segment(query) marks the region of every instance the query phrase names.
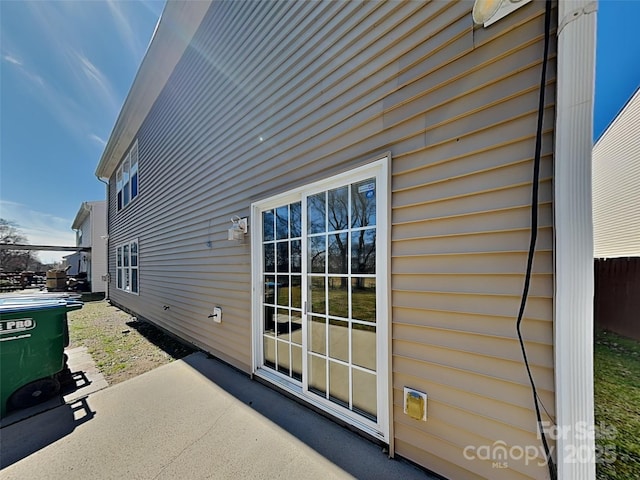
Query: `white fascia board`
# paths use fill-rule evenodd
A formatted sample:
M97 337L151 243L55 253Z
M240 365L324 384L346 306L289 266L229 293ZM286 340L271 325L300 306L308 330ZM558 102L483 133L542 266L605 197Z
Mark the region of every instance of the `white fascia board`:
M82 225L84 221L89 214L91 209L89 202L83 202L79 210L76 215L71 227L74 230L78 230Z
M106 200L99 200L97 201L87 201L82 203L80 207L72 224L71 229L76 230L80 228L88 215L90 214L94 206L99 205L106 205Z
M168 0L142 62L108 140L95 173L98 178L107 179L111 176L122 159L138 131L201 23L212 1L207 0L190 1L178 0Z
M559 480L595 480L595 448L593 436L585 434L585 428L594 428L593 378L593 241L591 179L591 166L595 67L596 1L570 1L558 1L558 39L555 165L554 189L555 263L554 343L555 357L556 421L560 435L555 438Z

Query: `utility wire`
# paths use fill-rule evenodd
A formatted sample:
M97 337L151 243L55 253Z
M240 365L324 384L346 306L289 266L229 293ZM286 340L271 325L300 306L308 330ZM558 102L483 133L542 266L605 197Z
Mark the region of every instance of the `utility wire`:
M542 135L545 98L547 65L550 39L551 7L551 0L546 0L545 12L544 39L544 50L540 88L536 137L533 176L531 212L531 233L524 286L516 326L517 333L524 361L531 386L539 432L546 456L547 464L551 480L557 480L557 472L543 428L538 395L526 352L525 346L521 331L521 325L528 296L532 272L532 266L537 238L538 222L538 206Z

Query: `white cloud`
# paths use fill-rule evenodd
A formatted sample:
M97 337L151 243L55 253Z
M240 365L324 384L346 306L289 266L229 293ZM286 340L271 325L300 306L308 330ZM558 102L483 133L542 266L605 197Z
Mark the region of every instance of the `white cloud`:
M21 60L10 54L3 54L2 57L4 60L15 65L22 66L23 64Z
M71 228L73 219L62 218L52 214L33 210L22 204L10 201L0 200L0 210L2 218L15 222L19 231L25 236L30 244L39 245L75 246L75 234ZM41 251L36 253L41 262L46 263L61 261L62 257L69 254L69 252Z
M78 103L54 88L37 75L29 75L25 72L30 80L35 83L38 88L37 94L40 98L42 103L51 113L56 118L72 133L76 135L80 135L83 129L83 123L78 121L78 118L82 118L81 113L82 109Z
M78 122L78 118L82 118L82 108L77 102L54 87L22 61L15 55L7 54L2 57L14 67L27 80L27 84L33 88L32 93L47 110L67 128L67 130L76 135L81 135L84 127L82 122ZM14 61L7 60L6 56L11 57Z
M105 102L112 111L117 113L120 107L121 102L108 79L99 68L84 55L77 51L73 51L81 70L87 78L91 81L90 85L96 93L98 98L104 99Z
M99 136L93 133L92 133L88 135L89 138L98 144L102 147L104 147L106 144L106 140L105 140Z
M17 55L10 53L3 53L2 56L3 60L9 63L16 68L32 82L40 86L44 86L45 82L39 75L32 71L28 70L24 63Z
M67 72L64 83L56 82L54 78L49 81L38 74L36 67L18 51L3 49L3 55L20 63L5 58L6 62L11 64L21 72L29 81L30 86L34 88L34 95L47 110L71 133L79 139L86 140L90 132L90 125L92 114L101 112L100 118L116 116L122 104L122 98L116 93L110 80L89 56L80 49L73 47L83 43L78 31L68 26L72 24L82 22L86 15L86 10L73 2L26 2L40 37L51 57L51 61L62 71Z
M123 2L114 0L107 0L107 5L115 22L118 32L129 49L130 52L137 61L141 58L143 52L141 50L142 48L132 26L128 20L128 16L122 9L127 5Z

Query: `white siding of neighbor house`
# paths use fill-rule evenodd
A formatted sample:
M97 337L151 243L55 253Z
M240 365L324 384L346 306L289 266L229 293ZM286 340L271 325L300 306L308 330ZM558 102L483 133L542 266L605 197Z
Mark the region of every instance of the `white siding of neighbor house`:
M82 252L77 252L63 257L63 264L64 268L71 267L67 271L67 275L72 276L76 276L79 272L79 268L81 265L82 259L85 254Z
M80 254L82 259L81 271L90 273L88 279L91 283L91 292L106 292L107 283L103 278L107 273L107 224L106 220L107 208L107 202L103 200L101 201L95 201L83 202L71 228L77 229L78 235L76 242L77 246L90 247L92 251Z
M91 208L90 216L91 220L91 282L92 292L106 292L106 281L102 279L107 273L107 246L106 237L107 233L106 216L106 201L100 201L98 202L90 202Z
M86 247L90 247L92 244L92 221L91 214L86 216L79 229L81 233L81 239L80 246Z
M251 203L358 166L391 152L391 259L393 438L396 453L451 479L507 479L546 478L547 468L533 461L509 459L507 468L492 468L491 460L466 460L463 453L467 445L540 446L529 384L515 330L529 242L531 183L543 41L544 2L532 2L486 29L472 25L471 2L214 2L139 131L139 196L117 213L115 179L111 175L109 193L109 288L111 300L245 371L251 371L251 231L243 244L226 240L232 215L249 216ZM547 88L542 157L539 235L531 291L523 325L530 363L545 410L554 413L553 290L553 143L555 91L555 43L552 39ZM138 238L140 295L127 294L115 288L115 250L117 245ZM405 385L428 393L428 421L420 422L403 415L402 390ZM223 322L216 325L208 316L216 305L223 307Z
M83 203L83 207L86 205L89 209L85 218L80 227L80 231L82 234L80 246L87 247L92 247L92 242L94 238L92 224L93 226L92 212L91 207L89 202ZM92 282L93 276L93 247L90 252L80 252L80 271L88 274L88 280ZM95 286L91 282L91 287L92 291L96 291L92 287Z
M595 258L633 257L640 256L640 90L639 88L597 142L593 150L593 198L594 254Z

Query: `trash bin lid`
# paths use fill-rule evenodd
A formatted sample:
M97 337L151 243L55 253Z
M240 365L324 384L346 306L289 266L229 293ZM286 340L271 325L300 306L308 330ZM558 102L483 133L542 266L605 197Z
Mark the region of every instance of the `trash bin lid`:
M60 298L40 298L13 296L15 297L6 297L0 298L0 314L5 314L17 312L22 312L46 309L55 308L62 308L75 310L82 307L83 303L75 300Z
M66 299L80 300L82 295L78 293L68 292L57 292L37 291L39 292L19 293L0 293L0 299L7 299L5 298L14 299L32 299L30 298L39 299L61 299L59 298Z

